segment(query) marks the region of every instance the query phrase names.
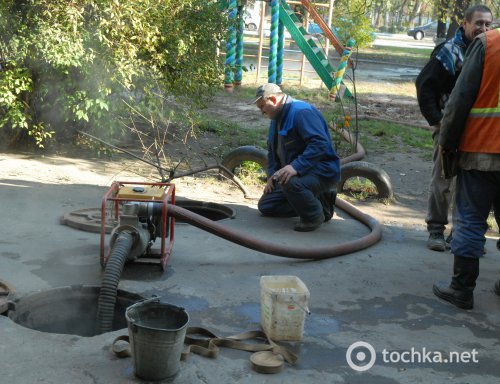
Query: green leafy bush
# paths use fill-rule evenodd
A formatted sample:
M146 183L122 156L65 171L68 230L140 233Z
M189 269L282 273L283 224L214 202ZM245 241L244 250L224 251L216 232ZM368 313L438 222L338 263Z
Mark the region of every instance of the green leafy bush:
M128 118L130 111L127 104L142 110L148 110L148 114L161 112L165 97L174 97L172 104L181 105L184 110L204 102L204 96L211 96L220 84L223 66L216 53L218 45L226 31L226 17L218 10L216 1L196 0L0 0L0 46L7 64L0 73L0 127L11 133L12 138L18 137L19 130L26 130L39 147L54 133L56 137L72 136L77 129L92 131L102 136L108 136L123 129L122 119Z

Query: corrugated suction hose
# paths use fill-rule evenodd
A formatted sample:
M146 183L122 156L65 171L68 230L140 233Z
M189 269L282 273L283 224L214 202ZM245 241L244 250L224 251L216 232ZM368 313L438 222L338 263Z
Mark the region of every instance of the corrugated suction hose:
M101 287L98 301L97 320L97 334L108 332L112 330L117 292L119 282L125 263L134 243L134 234L125 231L119 233L114 243L107 261Z

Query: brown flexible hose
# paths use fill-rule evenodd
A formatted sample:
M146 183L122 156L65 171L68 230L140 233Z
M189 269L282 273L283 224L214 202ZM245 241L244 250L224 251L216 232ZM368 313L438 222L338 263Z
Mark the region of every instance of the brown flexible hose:
M356 152L344 158L340 159L340 164L342 165L350 162L362 160L365 156L366 152L362 145L357 140L356 145ZM355 139L351 133L345 129L342 128L337 131L342 135L345 140L352 144L355 142Z
M168 213L174 217L213 234L240 245L257 251L278 256L300 259L312 259L316 260L336 257L357 251L367 248L376 243L380 240L382 232L381 226L375 219L359 210L349 203L341 199L337 198L336 203L337 207L352 216L372 230L369 234L358 239L346 242L338 245L317 247L302 247L281 245L255 238L229 228L181 207L173 205L168 205Z
M335 206L348 214L368 227L371 231L369 234L355 240L349 241L338 245L317 247L302 247L281 245L255 238L229 228L181 207L173 205L168 205L168 213L176 218L227 240L248 248L261 252L278 256L299 259L310 259L317 260L335 257L355 252L369 247L377 243L382 238L382 228L376 219L364 213L346 201L336 197ZM341 160L341 164L362 159L366 153L359 141L356 146L356 153ZM343 128L340 132L347 142L353 143L354 139L352 135Z

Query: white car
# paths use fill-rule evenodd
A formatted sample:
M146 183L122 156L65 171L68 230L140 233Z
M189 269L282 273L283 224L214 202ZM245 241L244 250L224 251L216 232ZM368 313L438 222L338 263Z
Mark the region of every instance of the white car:
M245 10L244 12L244 16L243 16L245 24L245 28L250 31L256 31L258 27L259 22L258 20L259 18L251 13Z

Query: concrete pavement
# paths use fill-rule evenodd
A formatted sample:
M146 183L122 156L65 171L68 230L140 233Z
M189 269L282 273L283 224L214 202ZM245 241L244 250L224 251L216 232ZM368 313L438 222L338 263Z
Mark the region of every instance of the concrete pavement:
M498 348L500 324L500 299L491 291L499 273L499 254L492 239L488 240L475 295L475 308L471 311L460 310L435 298L432 293L432 283L438 279L449 280L452 267L452 254L427 251L425 247L427 235L424 231L396 226L385 226L382 241L369 249L341 257L319 261L290 260L246 249L186 224L177 224L174 248L166 273L155 265L127 265L120 282L121 289L147 296L157 294L165 302L185 307L190 316L190 326L203 326L220 335L225 336L259 328L260 289L259 280L262 275L296 275L309 287L311 315L306 317L304 341L285 344L299 356L298 363L274 375L263 375L252 370L249 361L250 353L223 348L217 360L193 355L183 362L175 383L446 383L497 383L500 375L500 352ZM1 221L0 226L0 279L14 286L17 299L52 288L78 284L99 285L103 276L99 261L99 235L58 224L60 217L68 211L96 207L107 188L102 183L93 184L84 179L79 183L57 183L34 180L22 173L10 174L4 172L0 180ZM0 315L1 384L56 383L141 383L133 374L133 359L118 359L111 352L111 340L127 331L121 330L93 337L46 333L25 328ZM268 219L260 217L253 202L237 202L224 194L215 199L212 194L211 201L225 203L236 211L236 217L219 222L229 227L269 241L310 247L347 241L368 233L368 229L342 212L337 212L334 220L312 233L297 233L292 230L293 219ZM374 352L375 360L370 370L358 371L349 365L346 353L355 342L365 342L351 352L353 363L364 368ZM179 188L178 195L205 200L202 192ZM84 166L86 172L96 172L89 163ZM107 172L102 180L108 180L114 176ZM450 355L461 362L448 362Z

